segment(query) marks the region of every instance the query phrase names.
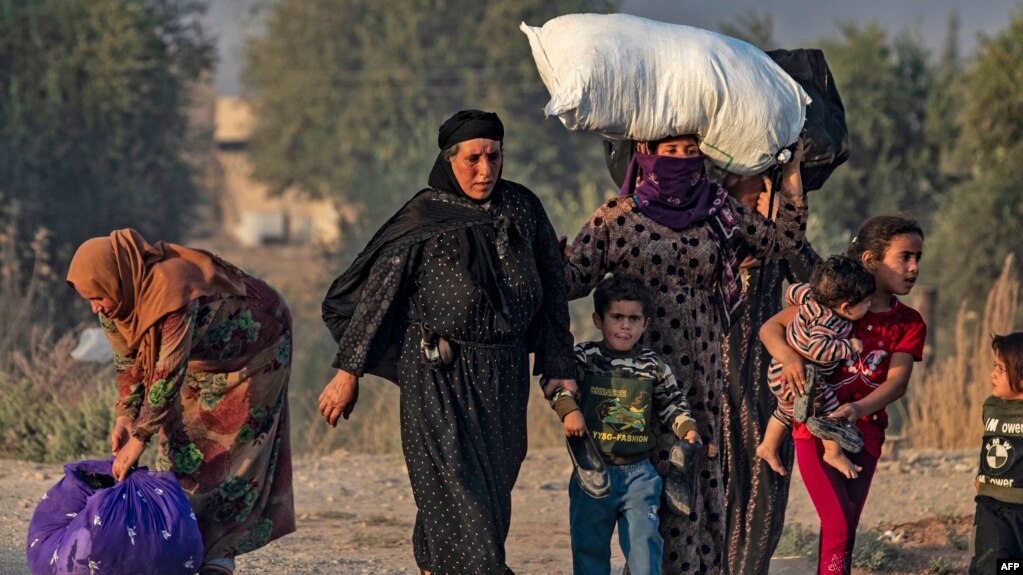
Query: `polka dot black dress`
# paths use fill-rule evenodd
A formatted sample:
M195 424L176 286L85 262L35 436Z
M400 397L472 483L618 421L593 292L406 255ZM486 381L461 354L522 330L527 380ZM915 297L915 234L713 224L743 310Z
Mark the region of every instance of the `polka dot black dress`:
M725 336L720 285L724 264L714 227L706 220L676 231L643 215L632 198L613 198L596 210L574 241L567 273L570 299L587 296L606 272L629 272L645 279L655 298L655 311L643 344L657 352L669 363L690 405L706 450L697 463L697 498L689 516L676 516L663 504L660 511L660 529L664 539L663 572L675 574L695 573L718 574L721 569L725 539L725 515L721 457L724 387L722 343ZM783 195L777 223L768 221L730 197L726 203L736 222L729 241L732 248L744 255L777 259L800 246L804 237L806 210L803 198ZM658 421L654 426L657 444L651 459L660 473L666 473L669 448L677 440L669 427Z
M538 199L528 189L509 182L488 209L447 193L437 198L491 211L504 229L488 229L486 236L500 256L499 280L505 288L506 314L498 314L460 263L465 235L443 231L401 253L379 258L363 291L380 305L365 306L364 314L354 316L349 333L360 334L356 340L341 339L354 352L337 367L360 374L376 327L388 311L387 301L401 306L408 319L401 340L398 374L402 446L418 511L413 536L414 553L419 567L437 575L505 575L512 572L505 563L504 545L511 519L511 493L527 449L526 410L530 383L528 363L529 343L542 338L544 350L537 352L536 369L553 378L572 378L574 371L563 262L552 227ZM450 365L435 367L422 360L420 321L450 342L455 355Z

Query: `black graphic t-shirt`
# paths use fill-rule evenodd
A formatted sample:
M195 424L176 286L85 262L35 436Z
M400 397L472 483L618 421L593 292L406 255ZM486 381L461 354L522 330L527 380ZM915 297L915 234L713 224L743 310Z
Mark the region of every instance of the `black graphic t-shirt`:
M983 408L984 433L980 455L979 473L977 477L980 495L1011 503L1023 503L1023 400L1001 400L992 396L986 399Z
M651 401L654 379L639 379L587 373L580 385L581 407L588 431L601 453L620 456L629 456L645 454L654 446L650 429Z
M618 353L611 351L598 342L585 342L575 346L576 380L579 386L578 397L559 389L551 399L552 406L562 418L571 411L580 408L586 421L587 430L608 463L625 464L638 461L648 456L653 444L650 426L655 412L659 421L670 424L680 436L696 426L689 407L668 365L653 351L638 346L630 352Z

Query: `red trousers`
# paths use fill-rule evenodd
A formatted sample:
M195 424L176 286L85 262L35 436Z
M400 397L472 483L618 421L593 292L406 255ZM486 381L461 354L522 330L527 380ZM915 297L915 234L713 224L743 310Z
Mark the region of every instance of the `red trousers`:
M847 575L851 573L852 555L858 523L867 498L871 482L877 466L877 459L865 450L855 454L846 452L846 456L855 464L862 467L858 478L850 480L822 460L823 446L818 438L794 440L800 474L819 517L821 523L817 575Z

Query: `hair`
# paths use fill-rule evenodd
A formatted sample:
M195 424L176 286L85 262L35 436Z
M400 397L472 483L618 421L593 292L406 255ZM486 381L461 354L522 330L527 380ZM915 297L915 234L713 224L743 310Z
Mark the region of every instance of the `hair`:
M876 288L874 276L863 267L856 259L842 255L834 255L815 267L811 275L811 281L813 297L818 304L835 309L843 303L858 304L873 294Z
M615 274L604 277L597 285L594 292L594 302L595 312L602 318L614 301L637 301L642 305L644 316L651 317L653 310L653 299L643 280L633 274Z
M917 234L923 239L925 234L918 222L910 217L900 214L874 216L862 224L857 234L852 240L847 250L847 255L858 261L862 261L862 255L868 252L878 259L883 259L886 252L894 237L904 234Z
M441 159L447 162L451 162L454 157L458 154L460 147L460 142L459 142L441 151ZM500 142L500 149L503 155L504 150L503 141Z
M992 348L997 358L1005 363L1005 369L1010 388L1017 393L1023 391L1023 332L1015 332L1005 335L994 335L992 339Z

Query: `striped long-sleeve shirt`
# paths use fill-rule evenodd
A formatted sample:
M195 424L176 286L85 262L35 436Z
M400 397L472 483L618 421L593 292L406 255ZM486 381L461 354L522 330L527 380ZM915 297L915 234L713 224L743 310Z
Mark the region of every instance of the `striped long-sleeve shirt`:
M818 303L813 299L811 285L797 282L788 288L786 295L789 305L798 305L797 315L789 324L786 330L788 344L806 358L819 366L818 374L825 378L832 373L840 361L853 357L856 353L850 341L853 326L852 322L836 313L831 309Z
M788 344L805 358L817 365L817 381L822 384L819 392L817 415L825 415L832 412L839 404L833 391L826 383L827 378L837 367L840 362L856 355L849 338L852 334L853 324L827 307L819 304L813 299L811 285L804 283L793 283L786 292L786 304L798 306L796 317L786 327L786 337ZM793 390L785 388L782 373L782 363L772 359L768 372L768 385L778 401L773 417L787 427L791 426L794 395Z

